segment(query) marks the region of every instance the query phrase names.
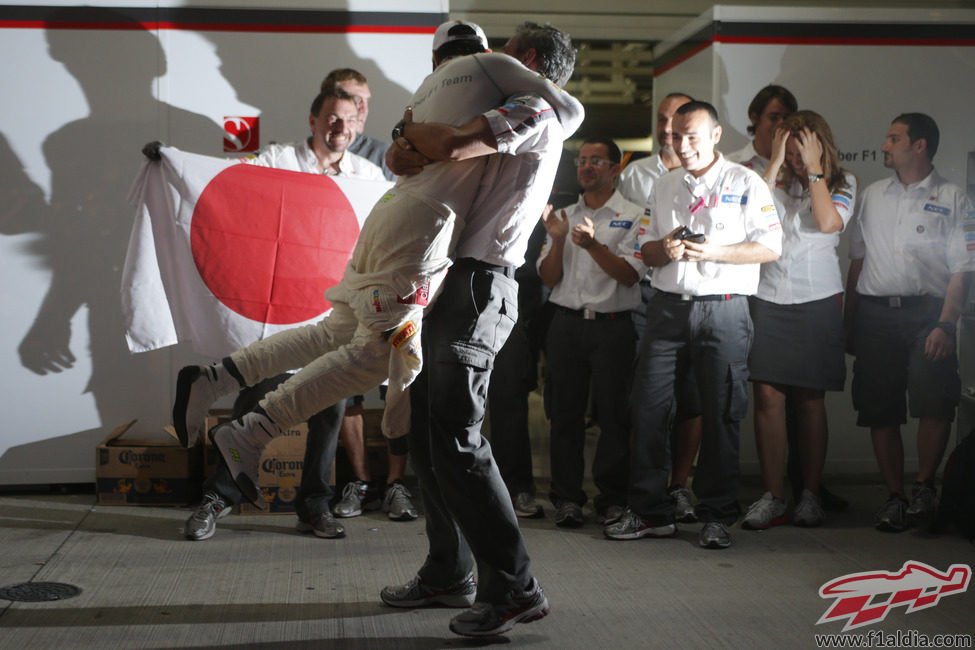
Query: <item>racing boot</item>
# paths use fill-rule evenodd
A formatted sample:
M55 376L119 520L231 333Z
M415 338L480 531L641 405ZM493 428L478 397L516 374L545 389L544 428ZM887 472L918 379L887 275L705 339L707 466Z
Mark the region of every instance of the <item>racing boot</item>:
M271 439L282 435L282 429L261 412L252 411L240 418L217 426L210 430L209 435L228 467L234 480L244 496L260 509L266 509L267 505L259 485L259 465L262 452Z
M182 446L188 447L195 443L204 426L204 420L212 404L222 396L239 391L241 387L240 383L224 366L222 362L217 362L208 366L185 366L178 372L175 402L173 408L173 424Z

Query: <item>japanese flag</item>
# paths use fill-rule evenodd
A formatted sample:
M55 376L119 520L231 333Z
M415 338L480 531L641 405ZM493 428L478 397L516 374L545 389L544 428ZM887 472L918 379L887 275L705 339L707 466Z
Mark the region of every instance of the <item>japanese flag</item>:
M161 162L144 162L130 195L138 208L128 247L122 282L122 308L129 350L140 353L189 340L199 354L216 359L280 330L317 321L331 308L323 293L340 280L364 220L373 205L391 185L387 182L351 179L265 168L163 147Z

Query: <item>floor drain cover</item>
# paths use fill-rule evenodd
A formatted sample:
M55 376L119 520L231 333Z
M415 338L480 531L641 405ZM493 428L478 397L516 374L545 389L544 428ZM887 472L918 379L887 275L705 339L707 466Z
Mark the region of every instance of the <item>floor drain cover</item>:
M81 593L82 589L71 584L51 582L28 582L0 587L0 599L22 602L41 602L62 600L74 597Z

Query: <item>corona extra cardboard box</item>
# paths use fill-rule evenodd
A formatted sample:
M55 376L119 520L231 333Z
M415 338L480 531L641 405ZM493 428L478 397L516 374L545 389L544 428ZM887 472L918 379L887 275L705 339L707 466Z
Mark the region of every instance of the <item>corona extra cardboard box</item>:
M96 486L98 503L105 505L169 505L178 506L192 504L199 498L201 451L200 445L187 449L181 446L172 427L164 427L165 437L154 434L133 435L135 420L116 428L96 448Z
M273 439L264 450L260 464L260 484L268 509L263 511L247 502L241 504L240 509L241 514L269 514L294 512L298 488L301 480L307 435L307 424L303 423L286 431L283 435Z

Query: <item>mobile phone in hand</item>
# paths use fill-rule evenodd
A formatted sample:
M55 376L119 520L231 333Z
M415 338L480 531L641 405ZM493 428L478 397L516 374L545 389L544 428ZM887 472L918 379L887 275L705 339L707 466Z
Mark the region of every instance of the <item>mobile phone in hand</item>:
M687 226L683 226L678 232L674 234L674 239L690 241L696 243L700 243L706 240L706 236L702 233L693 233Z

